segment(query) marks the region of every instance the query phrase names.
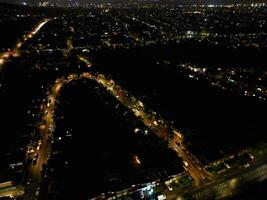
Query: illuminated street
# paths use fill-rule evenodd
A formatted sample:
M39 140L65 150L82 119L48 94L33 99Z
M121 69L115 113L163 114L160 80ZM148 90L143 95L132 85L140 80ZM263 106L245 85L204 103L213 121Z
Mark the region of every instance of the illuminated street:
M201 200L226 199L237 200L260 199L266 195L267 175L267 128L264 116L267 111L267 70L266 66L267 44L267 4L263 2L219 1L206 2L190 1L127 1L51 0L45 1L35 0L0 0L0 85L1 133L3 137L0 141L0 199L17 200L102 200L110 199L129 200L179 200L188 199Z
M191 192L192 187L189 187L190 191L186 190L182 194L189 192L190 194L206 196L212 195L219 191L225 191L224 185L228 184L232 187L231 177L239 177L255 169L257 172L252 177L249 175L244 175L244 184L251 179L253 181L261 177L267 173L266 169L262 170L256 170L262 163L256 164L253 168L248 170L244 169L243 171L238 170L228 175L229 181L225 183L225 178L219 176L213 179L212 175L205 171L196 158L186 150L184 146L182 145L183 139L182 134L173 128L174 134L175 132L173 139L167 135L168 133L166 128L168 123L162 119L158 119L153 116L147 114L144 110L145 105L140 101L131 96L111 79L107 79L103 74L93 74L89 72L85 72L80 75L74 74L69 75L67 78L61 78L57 79L54 85L48 98L49 105L46 108L47 113L44 117L46 128L42 131L43 137L43 142L45 142L50 130L46 127L54 127L53 118L53 111L55 108L55 101L61 90L65 84L82 79L90 79L95 81L105 88L108 91L119 101L135 114L141 121L161 138L165 139L166 138L170 141L169 143L170 147L177 151L178 155L183 158L186 171L194 178L196 185L193 187L197 188ZM40 163L46 162L49 145L45 145L39 153L42 160L33 168L40 171ZM179 196L176 191L166 192L167 199L175 199ZM179 146L177 144L178 142L182 144ZM38 172L34 175L38 177ZM224 193L227 196L231 194ZM215 198L219 197L217 193ZM248 172L243 172L244 170Z
M33 180L26 198L34 197L36 188L37 188L40 181L40 174L41 168L43 163L46 163L49 155L50 148L50 143L47 142L48 136L49 134L53 134L54 126L53 114L55 109L55 105L56 99L62 88L66 84L70 82L78 80L83 78L87 78L95 81L101 85L106 89L119 101L135 114L135 116L139 119L161 138L169 141L169 146L174 149L183 160L184 162L184 167L194 179L197 184L204 183L205 179L209 179L211 175L204 171L200 164L198 160L189 153L186 150L182 143L183 139L182 134L173 128L172 130L174 134L173 139L169 136L172 134L167 131L167 122L162 119L157 119L155 116L145 113L144 109L145 105L140 101L129 95L127 91L124 90L112 80L107 79L104 75L100 74L94 75L88 72L85 72L80 75L72 74L65 78L60 78L56 80L47 99L47 105L45 105L43 113L45 113L43 117L44 124L39 133L42 135L42 146L40 150L36 151L38 155L37 163L30 168L30 173ZM179 147L177 144L178 143L182 144Z
M42 27L46 25L51 19L44 19L38 24L36 26L33 30L26 35L24 35L22 40L17 42L17 43L13 49L10 49L6 52L0 53L0 73L2 69L2 67L8 60L10 56L17 57L18 57L20 53L20 49L22 45L26 43L27 41L31 39L40 31Z
M186 150L186 148L183 144L183 138L182 134L173 127L169 128L168 123L163 119L159 119L152 115L145 113L145 105L141 102L130 95L112 80L106 79L104 75L99 74L97 77L93 77L97 82L103 86L116 98L124 105L130 109L135 115L137 117L155 133L159 137L168 141L171 148L174 149L183 160L184 162L184 167L194 179L196 182L196 184L202 183L205 179L209 179L211 176L203 170L198 160Z

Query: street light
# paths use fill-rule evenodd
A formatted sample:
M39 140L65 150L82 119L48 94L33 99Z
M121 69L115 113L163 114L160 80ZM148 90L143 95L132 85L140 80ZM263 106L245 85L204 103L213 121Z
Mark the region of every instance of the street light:
M4 64L4 59L2 58L0 58L0 65Z

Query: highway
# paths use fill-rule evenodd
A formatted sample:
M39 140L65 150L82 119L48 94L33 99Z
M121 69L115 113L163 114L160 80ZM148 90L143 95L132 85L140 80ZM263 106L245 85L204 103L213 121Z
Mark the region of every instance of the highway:
M40 185L41 179L41 173L42 165L47 163L51 150L51 143L48 142L48 137L52 134L54 125L53 116L53 112L55 108L55 101L56 97L59 92L60 84L55 84L47 98L47 103L42 106L43 110L40 112L44 113L43 118L43 123L39 126L39 130L41 137L41 145L39 150L37 150L36 146L34 149L38 156L36 163L37 164L32 163L29 169L29 177L31 177L31 183L27 188L25 198L25 200L27 199L28 200L35 199L36 195L36 191Z
M34 149L35 151L38 155L37 163L34 165L30 165L28 170L29 174L27 175L31 178L31 183L25 187L25 191L24 198L26 200L30 200L35 198L36 189L39 187L39 183L41 178L40 171L42 164L46 162L47 160L47 150L49 149L45 141L47 140L47 134L46 134L42 134L42 135L41 139L43 148L36 150L36 146ZM10 56L16 57L19 56L20 47L35 36L51 19L45 19L41 21L26 35L24 35L22 40L17 42L17 43L14 48L5 52L1 53L0 54L0 73L2 70L4 65L8 60ZM3 196L11 196L16 197L21 196L24 192L24 187L20 186L16 186L16 187L6 191L1 193L0 197ZM43 130L45 132L44 133L48 130Z
M50 21L52 20L50 19L45 19L41 21L33 28L33 30L26 35L23 36L23 39L19 40L13 49L10 49L5 52L1 53L0 54L0 73L2 70L3 65L7 62L10 56L17 57L20 55L19 51L21 46L26 43L26 42L34 37L41 29L44 26Z
M31 183L27 186L26 191L25 198L23 199L28 200L35 199L37 195L36 196L36 191L39 190L40 186L41 178L41 172L42 166L43 164L47 164L48 159L51 152L51 144L52 143L48 142L48 137L52 134L54 127L53 113L55 109L55 101L58 94L63 83L62 82L58 82L53 86L50 93L47 98L47 103L42 106L43 110L40 112L44 113L43 118L43 123L39 126L39 130L41 137L41 145L39 150L37 150L36 146L34 149L34 153L38 154L38 157L35 165L33 162L29 168L29 176L31 179Z
M250 167L237 169L233 171L225 173L213 178L211 182L204 184L206 185L194 186L189 186L185 188L171 191L165 191L164 193L168 200L187 199L221 199L232 196L238 194L238 192L242 192L244 187L251 183L260 182L267 179L267 159L263 159L253 163Z

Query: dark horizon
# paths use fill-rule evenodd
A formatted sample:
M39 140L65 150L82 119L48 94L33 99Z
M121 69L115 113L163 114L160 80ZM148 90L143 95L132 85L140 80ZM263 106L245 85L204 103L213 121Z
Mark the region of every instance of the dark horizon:
M77 4L75 5L82 6L89 3L105 3L110 2L108 3L129 2L144 2L157 3L159 2L166 3L189 4L216 4L220 5L224 4L228 4L249 3L262 3L267 2L266 0L188 0L142 0L130 0L132 1L124 0L47 0L49 1L41 0L37 1L33 0L0 0L0 3L14 4L23 5L28 5L30 6L35 5L35 6L43 2L48 2L52 4L58 4L58 6L64 5L68 5L68 3Z

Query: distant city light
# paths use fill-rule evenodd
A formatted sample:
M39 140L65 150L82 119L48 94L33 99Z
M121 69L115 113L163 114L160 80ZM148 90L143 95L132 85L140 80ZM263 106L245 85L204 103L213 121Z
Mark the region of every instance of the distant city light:
M141 164L141 162L138 156L136 155L135 154L134 159L135 163L139 165Z
M144 133L146 135L148 135L148 130L145 130Z
M137 133L141 130L139 128L135 128L134 131L136 133Z
M207 6L210 8L212 8L216 6L212 4L211 4Z
M17 102L24 107L20 112L28 118L26 122L33 137L23 145L18 141L11 145L20 144L13 150L22 150L22 162L18 164L4 165L13 168L24 165L25 157L31 162L32 167L23 167L34 181L24 188L26 192L34 193L25 196L34 196L38 186L42 190L42 175L50 176L52 170L61 172L62 163L69 166L72 162L69 158L59 159L61 169L57 169L58 162L53 162L54 156L66 156L60 151L67 149L76 131L69 122L67 112L61 112L66 101L69 106L68 95L58 95L65 84L73 83L71 87L83 84L96 91L100 100L116 112L116 119L126 120L127 124L122 126L131 134L129 139L123 140L124 153L122 158L109 151L109 145L97 149L104 151L104 158L110 156L105 165L106 171L99 167L101 178L108 184L120 183L124 178L119 171L109 170L108 166L115 164L134 168L136 177L129 176L127 182L136 184L131 187L121 184L124 188L120 191L103 191L101 195L102 199L113 198L126 198L130 194L137 193L143 199L153 198L158 200L169 199L172 190L176 200L182 200L182 196L198 194L191 192L190 187L199 192L212 190L212 195L217 195L217 186L223 185L223 189L218 188L218 195L226 191L231 195L233 191L246 181L246 176L237 176L245 171L256 170L253 165L260 155L251 148L244 150L244 157L239 153L226 154L217 148L232 145L230 132L222 132L229 143L215 137L217 144L198 145L206 150L191 148L190 137L184 138L183 134L174 127L189 127L192 122L192 130L185 131L186 136L195 135L194 126L212 126L216 115L221 115L221 108L213 115L208 115L211 120L199 117L188 117L182 114L202 113L200 109L204 108L204 112L210 110L209 101L213 99L207 96L208 101L203 101L193 98L196 105L201 105L180 111L171 108L179 103L182 107L189 108L192 104L190 99L187 104L183 99L192 97L184 94L193 93L197 90L197 94L206 98L205 87L212 88L212 93L222 90L234 93L239 92L245 100L249 96L262 101L267 95L266 77L267 73L265 69L260 72L251 64L231 53L248 48L255 48L256 52L267 47L266 39L267 37L265 13L267 8L257 9L265 3L218 5L212 4L169 7L161 7L158 11L157 5L143 9L121 9L121 4L114 10L115 3L99 3L90 3L91 9L77 9L70 15L59 13L57 18L45 18L47 14L35 15L37 11L17 12L20 8L3 15L3 19L16 20L16 24L26 20L34 22L41 19L33 29L27 30L28 24L12 47L1 47L0 66L8 62L1 79L0 86L6 96L3 105L3 116L14 103L17 96L23 92L24 98ZM62 4L57 1L46 0L37 2L22 0L21 4L27 6L54 6L79 7L81 0L64 0ZM140 63L131 61L140 59L138 49L152 49L143 65L153 65L149 73L143 73L144 67L138 73ZM87 101L78 101L84 109L89 104L97 112L89 119L92 125L99 114L98 107ZM107 144L118 145L122 142L113 135L109 137L103 136ZM165 168L170 163L171 167L177 167L177 174L171 175L167 174ZM219 160L214 158L214 162L206 162L206 156L201 153L221 156ZM171 159L165 159L163 147L175 154ZM184 120L170 120L176 111ZM113 131L109 129L105 132L123 132L119 123ZM256 133L259 126L264 126L264 120L255 121ZM113 76L130 90L128 91L112 80ZM182 101L170 100L176 93L182 96ZM123 63L127 75L119 73L120 63ZM21 124L21 118L14 117L11 124ZM101 118L95 129L105 125L105 119ZM247 113L244 117L258 117L245 108ZM225 112L230 116L235 110L230 106ZM118 156L119 163L109 163L114 156ZM254 60L254 52L244 59ZM232 168L236 173L220 173ZM137 91L133 88L138 83L143 87ZM139 176L148 179L143 183L139 183ZM22 131L26 139L29 138L29 131ZM1 161L7 163L12 152L7 152L8 158ZM89 171L97 175L97 170L86 170L81 173ZM108 117L108 122L116 125L115 121ZM79 121L78 115L70 115L75 120ZM169 115L163 107L168 104ZM234 146L228 149L238 153ZM232 63L229 58L240 59ZM76 11L86 10L75 16ZM229 54L223 54L227 49L231 50ZM128 74L135 78L127 80ZM168 86L160 83L167 80ZM198 82L203 90L198 91ZM83 164L83 153L79 153ZM160 54L162 49L169 53ZM175 155L179 162L173 162ZM169 91L171 84L175 90ZM181 78L176 82L178 73ZM95 82L96 86L91 86L91 82ZM19 91L18 95L9 95ZM149 109L156 108L157 113ZM20 70L13 74L15 68ZM106 99L105 91L110 97ZM240 123L229 123L236 126ZM220 98L216 104L220 106ZM247 175L253 177L251 171ZM139 98L149 105L142 103ZM63 102L63 106L56 107ZM144 174L142 164L146 170ZM225 95L222 91L219 96ZM131 53L136 53L132 58ZM239 167L244 170L239 172ZM139 94L136 98L133 94ZM227 121L223 125L228 126ZM154 149L161 144L160 148ZM18 90L25 87L23 91ZM181 52L182 56L177 57ZM153 139L157 135L157 140Z
M157 199L160 200L165 200L166 198L166 196L164 195L161 195L157 196Z

